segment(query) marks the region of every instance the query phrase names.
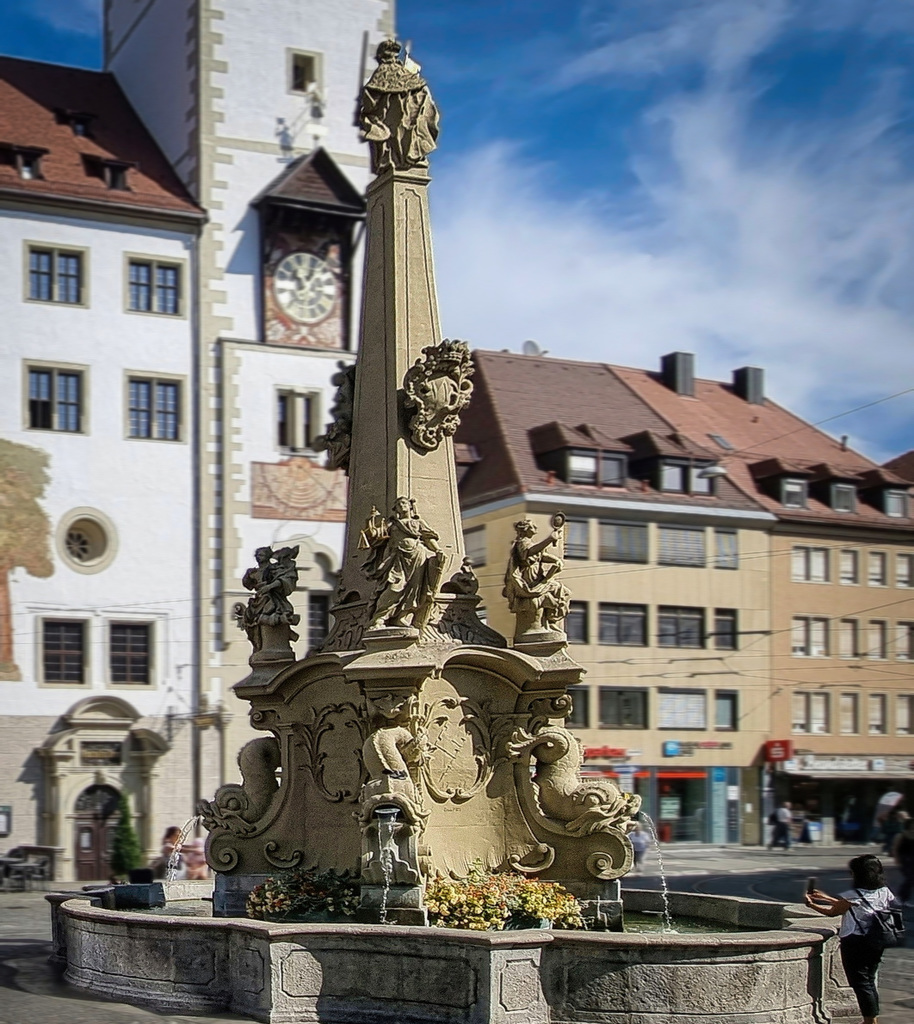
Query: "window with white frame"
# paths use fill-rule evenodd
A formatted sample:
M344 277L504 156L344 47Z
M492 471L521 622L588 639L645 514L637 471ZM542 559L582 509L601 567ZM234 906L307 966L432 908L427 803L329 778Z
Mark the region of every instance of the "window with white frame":
M28 366L28 403L27 420L29 429L81 433L84 426L84 375L82 370L67 367L37 366Z
M852 735L859 733L859 698L857 693L842 693L839 697L839 730L842 735Z
M885 694L869 694L867 698L868 718L868 731L870 735L885 735L887 731L887 699Z
M843 619L838 622L838 654L840 658L850 659L859 657L859 625L856 619Z
M896 732L900 735L912 735L914 732L914 694L899 694L896 698Z
M127 269L128 278L127 297L127 309L131 312L153 313L162 315L177 316L182 313L181 298L181 265L169 262L143 258L129 258Z
M737 731L739 721L738 710L738 693L733 691L715 691L715 729L719 731Z
M910 554L898 554L896 557L896 586L900 588L909 588L914 587L914 555Z
M698 567L704 567L706 563L705 529L701 528L681 527L668 527L660 526L659 531L659 549L658 560L659 564Z
M829 581L829 549L825 548L801 546L794 546L792 553L792 577L794 581L823 583Z
M803 480L784 478L781 483L781 496L783 506L789 508L805 508L807 503L807 483Z
M898 622L896 625L896 633L895 652L897 660L910 661L914 661L914 623L908 622Z
M480 526L466 531L464 535L465 554L474 567L485 566L487 554L486 526Z
M85 253L82 251L35 244L28 246L28 277L27 298L32 301L76 305L85 305L85 284L84 269Z
M842 585L854 585L859 583L859 551L852 549L844 549L839 552L839 580Z
M852 484L834 483L831 489L831 508L836 511L851 513L855 511L856 505L856 489Z
M792 729L793 733L810 734L827 734L830 730L830 707L829 694L824 692L794 692L792 702Z
M320 392L302 391L294 389L283 389L277 392L276 418L277 430L276 434L278 447L282 449L295 452L312 450L314 441L321 431L320 406Z
M882 660L887 657L888 623L880 620L871 620L868 624L867 657L876 660Z
M175 380L130 376L128 380L128 434L130 438L176 441L181 439L181 383Z
M739 557L738 534L737 530L723 529L714 529L715 547L715 568L722 569L739 569Z
M656 726L660 729L703 730L707 728L707 695L705 691L684 689L661 689L658 693L658 721Z
M884 552L876 551L870 551L868 557L868 582L870 586L887 586L887 557Z
M895 518L906 518L908 515L908 493L905 491L888 490L884 492L883 503L884 511L887 516Z
M797 616L792 619L792 652L795 657L828 657L828 618Z
M590 558L589 543L590 524L588 519L567 519L565 526L564 553L566 557L573 559L586 559Z

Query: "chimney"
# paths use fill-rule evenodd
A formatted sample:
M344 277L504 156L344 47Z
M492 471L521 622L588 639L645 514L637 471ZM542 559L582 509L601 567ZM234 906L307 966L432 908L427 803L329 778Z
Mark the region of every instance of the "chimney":
M694 396L694 354L682 352L674 352L661 357L661 378L664 385L678 394L690 396Z
M765 399L764 390L764 369L756 367L743 367L733 371L733 391L750 404L764 404Z

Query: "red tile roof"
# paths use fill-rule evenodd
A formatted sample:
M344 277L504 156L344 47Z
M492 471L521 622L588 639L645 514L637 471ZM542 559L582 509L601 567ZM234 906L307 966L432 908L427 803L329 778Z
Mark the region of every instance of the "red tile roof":
M91 203L202 218L203 212L194 202L128 102L112 74L0 56L0 146L47 150L41 161L41 179L22 180L16 167L7 162L0 163L0 195L84 204ZM127 176L128 190L110 189L97 171L100 160L129 165ZM87 136L76 135L66 112L89 115Z
M837 512L820 499L819 481L854 481L860 488L904 485L900 478L768 399L756 405L737 395L730 384L695 378L693 396L680 395L663 384L659 374L634 368L477 350L474 396L455 439L474 446L481 460L467 471L461 484L461 500L470 507L514 494L549 491L556 494L623 496L629 501L765 511L787 520L911 530L911 522L890 517L864 500L858 500L856 513ZM633 460L657 456L719 461L727 470L727 476L716 479L714 496L688 496L656 491L642 479L629 478L624 489L569 485L537 467L536 454L558 439L571 443L587 423L606 438L620 439L634 448ZM810 493L806 509L786 509L765 485L767 480L782 474L810 480Z
M883 465L883 469L896 475L907 482L914 482L914 449L907 452L888 461Z

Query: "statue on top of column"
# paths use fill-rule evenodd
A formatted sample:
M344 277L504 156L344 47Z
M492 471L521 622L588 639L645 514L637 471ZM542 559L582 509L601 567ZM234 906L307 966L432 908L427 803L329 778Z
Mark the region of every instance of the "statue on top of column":
M400 60L401 43L388 39L379 44L376 54L377 67L362 91L357 121L365 140L370 143L372 169L377 175L389 169L405 170L428 167L428 154L436 148L439 115L425 80L419 74L420 67L407 55Z

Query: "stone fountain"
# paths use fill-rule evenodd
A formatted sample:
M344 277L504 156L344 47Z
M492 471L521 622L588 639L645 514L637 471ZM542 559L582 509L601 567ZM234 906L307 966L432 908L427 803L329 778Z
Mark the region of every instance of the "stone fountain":
M59 898L54 935L69 982L172 1011L236 1011L264 1021L362 1021L544 1024L548 1022L818 1024L827 1002L843 1006L834 961L834 929L811 924L809 912L754 902L706 898L688 912L758 932L720 935L622 935L618 880L633 864L628 832L641 801L609 781L582 780L580 744L562 724L583 671L569 656L562 626L570 595L562 582L564 517L557 511L548 525L521 520L506 560L505 593L517 622L510 642L479 620L478 580L464 554L452 438L473 389L468 345L440 337L428 212L428 155L435 147L439 115L418 66L391 40L379 46L377 68L363 90L359 115L376 176L368 190L366 272L358 362L339 374L335 418L323 439L330 464L350 475L346 546L329 637L300 661L293 655L296 548L260 548L242 583L252 594L237 616L251 643L250 674L233 688L263 736L248 743L238 756L243 781L223 787L198 809L209 832L206 855L216 874L212 918L144 917ZM433 876L463 876L476 864L559 881L577 895L598 931L476 933L429 928L422 896ZM360 879L357 924L270 924L244 919L245 900L255 884L293 866L345 873ZM640 894L639 907L652 909L655 894Z

